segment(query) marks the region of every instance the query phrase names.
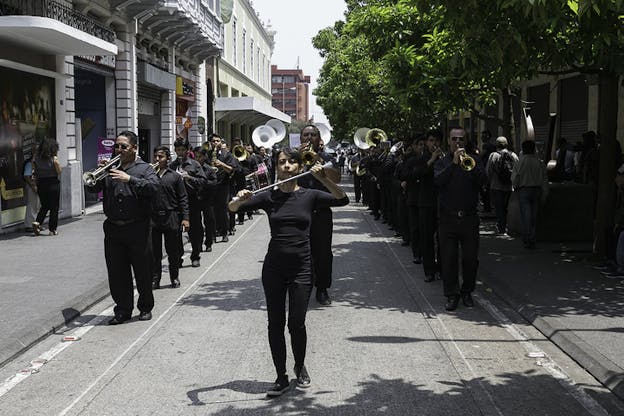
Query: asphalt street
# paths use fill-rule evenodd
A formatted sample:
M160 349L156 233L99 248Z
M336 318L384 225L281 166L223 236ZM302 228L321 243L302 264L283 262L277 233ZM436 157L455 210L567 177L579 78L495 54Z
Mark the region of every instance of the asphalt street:
M451 314L445 311L440 281L425 284L421 266L411 263L411 254L382 223L374 221L360 204L335 209L333 305L323 308L311 300L307 321L308 333L307 365L313 384L307 391L294 389L278 399L267 400L264 393L275 377L267 341L265 303L259 276L268 239L268 225L264 214L244 223L230 243L215 244L213 253L203 253L201 268L182 268L180 289L164 288L155 292L156 302L153 321L137 321L114 327L106 325L113 305L100 286L105 282L101 224L104 216L96 213L60 226L58 237L18 237L2 241L3 264L19 255L19 247L36 246L31 259L2 272L11 302L29 304L20 312L3 309L2 331L23 334L35 315L42 325L53 323L52 314L70 314L79 309L71 302L86 292L81 315L5 361L0 374L0 413L4 415L270 415L278 413L289 415L622 415L624 407L616 396L513 309L518 306L499 297L499 289L486 279L476 292L476 308L461 307ZM57 307L65 291L64 308ZM288 369L294 364L289 354ZM77 341L63 341L68 335Z

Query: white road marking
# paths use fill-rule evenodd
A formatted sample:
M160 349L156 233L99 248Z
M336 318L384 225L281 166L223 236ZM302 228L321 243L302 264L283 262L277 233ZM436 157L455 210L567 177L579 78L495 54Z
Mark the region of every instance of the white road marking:
M119 357L66 408L58 415L65 415L127 354L132 348L138 344L165 315L189 293L223 257L230 253L240 240L258 224L258 221L254 221L249 228L242 233L220 256L213 260L203 273L199 275L175 301L156 319L152 323ZM74 344L74 341L70 342L66 341L60 342L31 361L29 366L19 371L14 375L5 380L0 386L0 398L20 383L32 375L38 373L43 366L64 350ZM84 335L103 321L109 318L113 313L114 306L110 306L101 312L86 324L67 334L62 338L73 337L79 339L84 338ZM138 293L135 289L134 296L136 297Z
M609 416L608 412L597 402L574 383L568 375L542 350L530 341L528 337L499 310L488 301L475 293L474 298L483 306L485 310L505 328L508 333L522 345L529 355L546 357L538 360L537 364L541 366L555 379L561 384L571 396L593 416ZM454 339L452 334L443 321L436 313L432 306L422 291L416 286L417 291L431 313L430 317L437 320L464 363L475 379L479 380L478 376L469 363L458 344ZM397 262L401 267L405 276L411 280L411 276L390 243L391 239L386 238L385 243ZM503 416L501 409L496 405L493 398L480 381L478 383L499 415ZM372 224L381 236L381 232L376 223Z

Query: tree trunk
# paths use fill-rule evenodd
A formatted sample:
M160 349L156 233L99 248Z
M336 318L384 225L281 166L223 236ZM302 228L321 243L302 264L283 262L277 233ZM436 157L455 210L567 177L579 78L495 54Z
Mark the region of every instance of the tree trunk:
M512 108L511 97L508 88L502 88L502 101L503 111L502 115L503 125L503 135L511 142L512 128L512 122L511 124L512 116Z
M594 235L594 252L602 257L606 256L606 239L613 228L615 195L616 191L614 180L616 169L616 152L618 148L616 140L618 105L618 75L611 73L601 73L599 77L599 117L598 121L600 141L599 160L599 168Z

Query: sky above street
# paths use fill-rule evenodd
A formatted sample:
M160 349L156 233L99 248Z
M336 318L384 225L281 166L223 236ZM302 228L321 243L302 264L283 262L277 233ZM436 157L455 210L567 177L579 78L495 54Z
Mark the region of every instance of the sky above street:
M260 20L265 23L269 23L276 32L275 39L275 47L271 63L285 69L297 67L299 57L299 67L303 70L305 75L310 75L311 79L310 91L316 88L318 75L323 62L317 51L312 44L312 38L323 28L331 26L338 20L344 20L345 3L341 0L291 0L287 1L265 0L252 0L253 7L259 14ZM310 95L310 115L318 122L328 123L326 118L321 108L317 106L315 97Z

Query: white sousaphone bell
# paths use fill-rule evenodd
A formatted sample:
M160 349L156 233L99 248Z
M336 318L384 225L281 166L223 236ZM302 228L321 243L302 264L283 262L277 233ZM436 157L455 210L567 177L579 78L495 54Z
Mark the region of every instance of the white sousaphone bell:
M283 140L286 135L286 127L279 119L270 119L265 125L261 125L255 128L252 133L252 141L256 147L263 147L269 149L274 145Z
M331 131L329 127L326 124L322 123L314 123L314 127L315 125L319 131L321 140L324 146L328 145L328 144L331 139Z

